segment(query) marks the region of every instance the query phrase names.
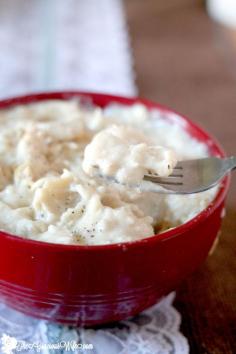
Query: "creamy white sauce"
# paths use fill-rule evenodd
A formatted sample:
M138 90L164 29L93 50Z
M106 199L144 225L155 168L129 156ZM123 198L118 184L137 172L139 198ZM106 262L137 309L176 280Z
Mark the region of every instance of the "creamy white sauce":
M142 105L138 104L128 107L113 104L103 110L97 107L85 108L76 101L46 101L26 106L20 106L0 112L0 229L27 238L48 242L70 244L104 244L125 242L144 238L181 224L192 218L207 206L215 196L217 188L202 193L191 195L169 195L139 192L118 184L102 184L101 179L93 178L93 166L97 164L103 173L116 175L119 181L139 181L148 170L163 175L168 175L177 160L207 156L207 147L187 134L174 114L170 114L169 120L163 119L162 113L157 110L149 111Z

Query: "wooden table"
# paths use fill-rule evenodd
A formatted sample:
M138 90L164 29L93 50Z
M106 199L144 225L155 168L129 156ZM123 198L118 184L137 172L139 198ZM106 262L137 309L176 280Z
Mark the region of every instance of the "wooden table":
M236 155L236 33L212 22L207 16L203 7L195 4L191 1L176 0L169 6L160 6L160 2L155 0L126 0L125 3L132 42L137 76L137 83L140 95L165 104L190 117L216 136L228 153ZM236 192L236 174L234 174L227 204L227 213L224 221L219 245L214 253L200 269L182 284L178 290L175 305L182 315L182 331L189 341L191 348L191 353L204 353L217 354L236 353Z

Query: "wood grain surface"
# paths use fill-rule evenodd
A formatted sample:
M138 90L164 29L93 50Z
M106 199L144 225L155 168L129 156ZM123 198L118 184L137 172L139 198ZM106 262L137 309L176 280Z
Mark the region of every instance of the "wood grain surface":
M236 31L230 30L212 22L208 17L204 8L193 1L176 0L167 2L169 6L160 6L160 2L155 0L126 0L125 4L133 49L137 79L137 85L141 96L160 102L186 115L196 122L200 124L217 137L229 155L236 155ZM181 285L178 290L175 305L182 315L182 331L189 341L191 348L191 353L202 353L219 354L236 353L236 192L236 172L232 177L232 183L227 202L227 209L218 246L215 251L201 268Z

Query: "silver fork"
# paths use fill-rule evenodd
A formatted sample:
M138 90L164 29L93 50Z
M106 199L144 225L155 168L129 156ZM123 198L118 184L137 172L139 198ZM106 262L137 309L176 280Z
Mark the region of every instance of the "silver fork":
M182 194L189 194L201 192L209 189L216 185L227 173L236 168L236 157L223 158L211 157L198 159L181 161L176 165L171 175L167 177L160 177L153 175L145 175L143 181L140 186L140 189L148 190L150 186L150 191L157 192L164 192L162 189L154 188L154 184L164 188L167 193Z

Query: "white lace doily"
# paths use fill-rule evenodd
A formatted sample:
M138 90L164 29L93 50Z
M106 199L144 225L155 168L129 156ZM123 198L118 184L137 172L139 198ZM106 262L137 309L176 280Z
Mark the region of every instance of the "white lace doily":
M91 349L75 350L68 351L65 349L61 349L60 354L69 353L114 354L184 354L188 353L188 346L187 341L179 331L180 321L180 314L173 308L172 303L175 295L172 293L161 302L136 316L130 319L97 329L91 329L73 328L66 326L58 325L45 321L35 319L24 315L12 309L10 309L3 304L0 304L0 329L2 345L2 353L7 354L9 339L18 340L13 343L13 348L12 353L15 353L14 349L18 342L18 350L22 341L26 344L38 343L39 347L43 344L52 344L65 342L69 345L78 342L85 345L90 344ZM49 349L46 347L40 352L46 354L58 354L58 349ZM21 353L36 353L36 347L19 351Z
M0 0L0 97L4 97L36 91L70 89L98 91L132 96L136 94L132 64L132 60L122 4L120 0ZM160 303L131 319L117 323L112 326L96 329L73 329L67 326L61 326L26 316L0 303L0 352L6 354L18 352L15 348L19 343L32 344L53 344L62 342L92 344L93 349L53 349L45 346L38 348L40 353L80 353L113 354L118 353L127 354L131 353L144 354L185 354L189 352L189 347L186 340L179 331L180 315L172 306L174 295L173 292ZM21 348L20 353L37 353L37 347L25 349Z

